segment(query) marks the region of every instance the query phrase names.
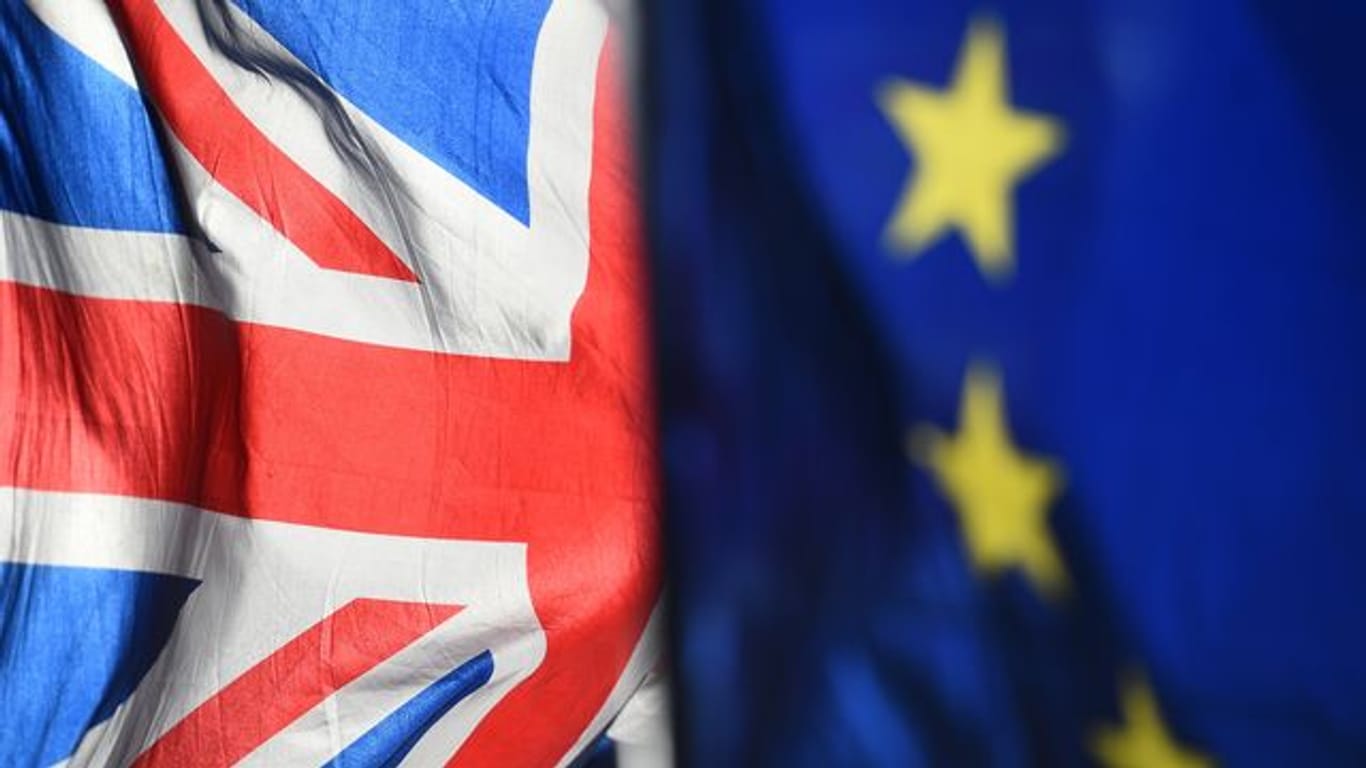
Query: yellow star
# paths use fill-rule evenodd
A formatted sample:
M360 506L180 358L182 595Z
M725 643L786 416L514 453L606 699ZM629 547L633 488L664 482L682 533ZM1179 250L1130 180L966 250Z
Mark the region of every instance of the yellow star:
M1059 120L1010 108L1003 34L996 22L980 18L971 24L950 87L942 92L895 77L884 83L876 94L879 105L915 159L916 169L905 187L886 232L892 246L917 256L954 227L959 228L983 276L995 281L1009 276L1013 268L1013 187L1060 151L1064 134Z
M1092 740L1092 751L1099 761L1110 768L1210 768L1214 763L1202 754L1183 747L1172 739L1162 719L1153 693L1141 676L1131 674L1124 684L1122 692L1123 726L1102 728Z
M907 447L914 459L930 468L940 489L956 508L971 556L977 568L993 575L1012 567L1019 567L1047 596L1057 596L1066 590L1067 576L1051 538L1047 520L1048 507L1063 485L1059 471L1052 463L1025 455L1013 444L1006 421L1000 377L994 369L977 363L968 370L960 406L958 433L951 437L926 424L914 429Z

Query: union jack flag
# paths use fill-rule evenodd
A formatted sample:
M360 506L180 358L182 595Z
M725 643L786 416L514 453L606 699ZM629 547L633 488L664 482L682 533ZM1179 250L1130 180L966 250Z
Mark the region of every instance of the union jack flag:
M0 0L0 765L550 765L567 763L601 732L654 663L659 578L643 281L625 135L606 12L591 0L346 0Z

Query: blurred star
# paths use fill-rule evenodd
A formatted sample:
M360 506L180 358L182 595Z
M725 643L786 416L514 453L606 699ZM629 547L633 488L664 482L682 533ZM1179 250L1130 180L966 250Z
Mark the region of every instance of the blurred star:
M1093 752L1099 761L1110 768L1147 768L1160 765L1165 768L1210 768L1214 764L1201 754L1187 749L1176 742L1165 726L1155 698L1149 686L1141 677L1133 676L1125 682L1122 692L1123 725L1100 729L1092 743Z
M916 428L909 445L912 457L930 469L939 488L956 509L972 560L980 570L993 575L1010 568L1020 568L1046 596L1056 596L1065 590L1068 579L1051 537L1046 515L1062 484L1060 473L1052 463L1026 455L1014 444L1009 433L1000 376L995 370L980 364L969 368L960 405L958 433L949 436L930 426Z
M1061 151L1063 129L1056 119L1012 109L1009 100L1004 34L996 22L980 19L971 25L951 84L944 92L894 77L877 91L878 104L914 157L915 170L907 182L887 228L892 247L917 256L954 228L960 230L982 275L995 281L1009 276L1013 268L1014 251L1012 195L1015 185Z

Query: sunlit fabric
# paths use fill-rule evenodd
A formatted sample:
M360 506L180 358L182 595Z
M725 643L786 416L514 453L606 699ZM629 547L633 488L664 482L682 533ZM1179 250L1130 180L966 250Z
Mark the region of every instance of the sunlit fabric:
M7 766L567 766L601 738L659 660L660 566L645 290L618 35L595 0L352 2L189 0L0 0L0 764Z

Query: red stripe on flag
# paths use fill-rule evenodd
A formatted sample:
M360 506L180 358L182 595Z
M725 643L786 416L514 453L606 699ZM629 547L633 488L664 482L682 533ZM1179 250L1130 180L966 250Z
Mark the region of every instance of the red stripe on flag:
M264 659L191 712L134 762L135 768L198 766L204 768L231 766L339 689L459 612L460 606L422 604L359 598L347 604Z
M598 710L624 667L659 593L660 570L644 268L621 104L609 48L600 67L590 199L590 265L584 294L574 312L571 360L566 364L458 357L377 347L271 327L235 323L212 311L188 305L75 297L44 289L0 283L0 485L138 496L177 501L240 516L392 535L526 542L530 592L548 644L541 666L483 719L457 757L466 765L552 765L559 761Z
M130 53L149 96L178 140L223 187L246 204L319 266L335 270L415 282L415 275L352 210L266 138L235 104L169 23L153 0L107 0L131 47Z
M482 720L448 765L453 766L557 765L605 704L637 644L660 592L662 562L658 535L653 386L649 361L650 317L646 307L647 279L626 107L615 34L609 34L598 68L594 112L593 157L589 196L591 257L587 288L574 313L572 361L549 393L572 417L572 424L531 420L522 441L528 445L554 440L552 461L559 461L559 498L541 497L523 513L546 538L533 539L528 549L531 596L547 636L547 653L536 673L520 684ZM518 409L517 392L506 400L511 412ZM543 716L548 702L554 708L555 718Z

